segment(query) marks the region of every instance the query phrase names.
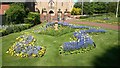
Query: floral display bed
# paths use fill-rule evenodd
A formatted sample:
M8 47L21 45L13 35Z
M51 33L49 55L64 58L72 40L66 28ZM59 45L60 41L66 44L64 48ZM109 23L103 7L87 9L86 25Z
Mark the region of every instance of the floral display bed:
M90 34L94 34L99 35L101 33L106 33L106 30L99 28L95 28L87 26L83 26L75 25L64 22L65 23L59 22L56 24L58 24L58 28L57 32L55 29L54 31L54 27L56 23L48 23L47 22L46 26L42 27L41 29L33 31L36 33L47 35L56 36L60 36L70 32L73 32L73 36L71 36L70 41L66 42L65 42L60 46L59 51L60 54L66 54L64 55L72 54L85 53L91 50L96 47L96 45L94 41L90 36Z
M10 54L12 56L25 57L42 57L44 54L46 50L46 48L41 46L37 46L35 45L36 39L34 38L35 37L29 34L25 34L23 35L22 35L17 38L16 37L16 42L14 43L13 44L8 50L6 53Z

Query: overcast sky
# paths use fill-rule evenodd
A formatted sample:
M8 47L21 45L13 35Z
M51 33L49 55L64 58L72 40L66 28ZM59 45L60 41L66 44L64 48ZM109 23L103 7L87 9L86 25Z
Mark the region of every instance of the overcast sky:
M74 2L77 2L77 0L74 0Z

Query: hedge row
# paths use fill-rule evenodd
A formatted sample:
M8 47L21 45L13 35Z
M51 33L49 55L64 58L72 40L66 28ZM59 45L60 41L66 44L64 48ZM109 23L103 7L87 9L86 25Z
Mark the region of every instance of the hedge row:
M20 24L18 25L11 25L7 26L7 29L5 26L5 30L3 27L3 30L0 31L0 35L1 33L0 37L3 36L7 35L11 33L19 32L23 30L27 29L35 25L31 24Z

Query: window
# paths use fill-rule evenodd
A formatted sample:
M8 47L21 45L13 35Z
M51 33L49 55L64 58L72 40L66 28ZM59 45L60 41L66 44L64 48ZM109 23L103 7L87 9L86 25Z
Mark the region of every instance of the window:
M54 7L55 2L52 0L50 0L48 3L49 7L52 8Z

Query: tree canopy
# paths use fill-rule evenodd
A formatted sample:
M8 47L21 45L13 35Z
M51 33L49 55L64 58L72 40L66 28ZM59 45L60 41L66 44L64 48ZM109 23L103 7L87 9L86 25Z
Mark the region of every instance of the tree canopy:
M115 14L116 13L117 3L118 2L82 2L84 3L83 6L83 10L84 14L88 14L88 15L92 14L96 14L107 13L114 13ZM77 8L81 8L82 10L82 3L80 2L78 2L74 4L74 7ZM120 15L120 7L119 8L119 14L117 15ZM120 6L120 4L118 5Z

